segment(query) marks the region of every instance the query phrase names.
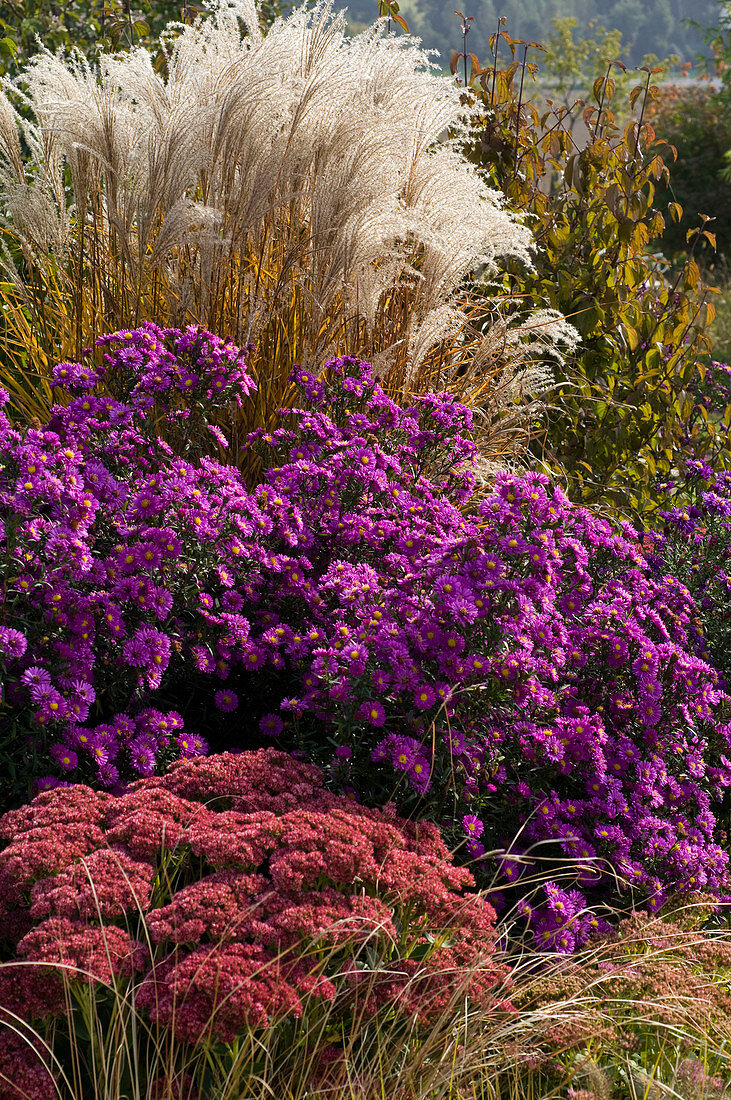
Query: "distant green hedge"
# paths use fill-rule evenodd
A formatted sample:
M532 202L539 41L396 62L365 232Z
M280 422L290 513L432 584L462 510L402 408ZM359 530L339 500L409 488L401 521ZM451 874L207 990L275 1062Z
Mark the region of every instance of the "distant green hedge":
M659 97L650 110L650 120L655 129L657 138L667 140L678 152L674 164L671 155L664 157L671 166L670 184L658 181L654 203L661 208L669 202L678 201L683 208L683 216L678 223L667 222L661 247L668 254L687 250L686 233L697 224L699 214L713 216L715 220L710 227L716 235L718 255L725 259L725 268L731 263L731 182L721 177L726 165L724 156L731 147L731 103L723 99L709 83L684 85L672 84L661 88ZM708 262L713 261L713 251L707 242L700 256Z

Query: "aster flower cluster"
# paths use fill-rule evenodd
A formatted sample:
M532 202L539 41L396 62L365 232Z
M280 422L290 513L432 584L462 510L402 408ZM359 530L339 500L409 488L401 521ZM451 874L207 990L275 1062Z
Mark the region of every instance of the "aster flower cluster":
M731 779L728 756L731 727L722 720L723 692L709 660L698 609L687 588L670 575L655 576L643 553L638 530L625 523L620 529L572 504L540 474L498 475L493 493L477 497L463 466L470 458L470 413L445 395L431 395L404 411L388 400L364 364L339 359L322 379L294 375L314 408L297 413L297 430L281 429L260 439L270 448L283 448L289 461L273 461L259 496L276 494L281 506L300 507L308 522L295 585L287 578L293 568L279 561L283 585L267 584L265 639L301 679L301 692L281 705L285 744L298 744L329 766L333 780L372 796L402 777L400 796L417 798L421 813L437 813L448 785L457 783L460 812L446 827L473 859L521 834L500 865L503 882L516 882L531 863L529 851L583 864L571 904L537 907L529 917L537 938L569 951L595 930L585 902L619 894L644 898L656 909L673 890L725 889L728 857L717 842L717 815ZM323 748L322 723L332 727L336 748ZM261 729L279 730L274 715L267 715Z
M372 1015L385 1011L429 1025L465 981L465 994L484 1007L498 1002L507 969L495 959L494 909L474 887L471 872L455 866L435 824L400 819L393 808L371 809L324 789L320 771L273 748L176 761L165 776L139 780L118 796L79 785L47 791L0 819L0 934L10 947L11 960L0 967L0 1010L48 1030L61 1043L68 1011L90 985L101 1000L106 991L134 983L136 1007L183 1045L215 1040L231 1044L242 1031L283 1020L296 1021L323 1000L342 1017L345 1035L355 997ZM65 997L61 969L65 971L73 996Z
M717 843L717 815L731 781L730 726L723 721L724 694L708 659L698 608L685 586L648 565L634 527L617 528L571 503L541 475L499 476L491 493L474 491L472 413L447 393L418 397L405 409L387 397L367 364L348 357L328 361L320 377L296 368L292 376L306 407L282 411L282 426L251 436L265 468L262 483L249 492L238 470L209 458L181 458L157 431L164 387L181 392L182 367L173 368L167 354L190 354L182 335L149 327L103 339L105 370L128 386L126 403L85 395L55 409L48 430L18 434L5 424L5 622L0 629L0 654L8 684L5 703L19 723L50 740L56 775L111 785L118 775L148 775L175 756L201 753L203 742L181 730L181 714L161 705L195 691L197 732L207 698L237 744L270 736L324 765L333 786L377 803L396 789L402 807L436 819L473 860L521 835L499 865L506 886L519 880L533 853L583 864L571 907L539 907L529 916L537 937L570 948L593 932L581 901L629 891L658 908L669 890L725 890L727 857ZM259 729L252 734L237 716L243 709ZM447 795L456 812L442 822ZM209 334L189 333L188 338L216 343Z
M19 752L12 769L23 776L24 758L36 772L53 769L40 785L81 778L111 787L121 779L148 775L174 757L205 752L203 738L186 734L178 711L149 705L170 695L187 667L205 667L225 679L229 658L246 644L248 625L240 614L241 596L228 592L234 568L243 576L244 544L262 515L231 473L207 456L191 461L184 452L201 447L200 435L189 422L192 409L198 429L231 400L241 401L252 387L244 352L199 329L163 330L147 323L139 329L100 338L102 365L61 363L55 368L53 381L72 395L66 406L55 406L47 427L17 431L0 415L0 580L4 592L0 632L0 671L5 686L0 706ZM211 587L224 597L215 620L209 613ZM102 384L118 397L94 395Z

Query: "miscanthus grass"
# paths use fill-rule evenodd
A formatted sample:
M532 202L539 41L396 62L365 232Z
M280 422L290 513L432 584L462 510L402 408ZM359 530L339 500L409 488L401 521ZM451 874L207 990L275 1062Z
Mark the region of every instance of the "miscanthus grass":
M342 13L334 13L328 1L297 9L262 36L252 0L219 2L192 25L172 25L163 36L167 72L160 76L145 48L101 57L98 69L81 57L40 52L0 97L0 168L3 376L19 415L42 417L50 401L49 367L59 359L78 358L99 334L152 320L161 325L199 323L241 344L254 343L258 390L242 415L248 428L266 425L288 395L288 376L295 361L310 370L328 356L347 352L371 359L396 391L456 386L496 429L485 451L498 459L515 451L524 394L544 389L561 344L576 342L576 332L551 310L523 317L485 290L465 292L468 277L493 273L501 255L531 262L531 236L458 149L474 121L458 84L436 73L415 39L387 35L384 19L349 40ZM513 419L497 423L507 407Z

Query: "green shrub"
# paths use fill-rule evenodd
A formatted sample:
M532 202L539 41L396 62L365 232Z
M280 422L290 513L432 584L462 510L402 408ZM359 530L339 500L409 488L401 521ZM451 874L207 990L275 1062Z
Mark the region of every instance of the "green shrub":
M96 59L103 51L127 49L140 45L151 47L156 53L156 67L165 68L164 54L159 51L161 33L171 21L181 19L188 23L204 8L203 4L180 3L176 0L137 0L133 4L128 0L70 0L61 7L53 0L17 0L12 4L4 4L0 9L0 71L8 75L16 75L28 60L39 51L39 40L49 50L78 50L89 60ZM279 0L259 0L260 21L268 25L283 10Z
M731 253L731 182L723 176L726 152L731 148L731 105L723 99L709 83L699 84L669 84L661 87L657 98L651 105L648 116L658 139L666 141L677 151L677 159L667 158L672 165L670 181L658 181L655 198L656 205L663 210L670 202L678 202L684 210L680 221L667 223L662 240L663 251L668 255L686 252L688 246L686 234L696 225L699 216L706 215L714 219L711 228L716 238L716 251L707 240L702 242L698 257L708 266L720 266L725 270L727 259Z
M490 182L502 189L509 207L522 213L533 227L538 249L533 272L514 265L502 284L531 307L548 305L560 311L577 327L583 339L555 388L555 406L544 439L536 441L533 453L553 471L566 471L571 498L637 514L656 510L654 489L657 477L670 472L682 447L689 407L689 389L709 345L706 328L714 313L692 253L671 283L665 277L653 250L661 248L666 219L682 215L678 204L662 211L657 200L657 188L670 174L647 114L658 93L650 73L628 96L637 118L621 129L610 109L615 91L612 64L593 85L593 103L583 111L586 145L578 151L571 125L581 103L572 110L549 103L542 115L527 99L525 83L537 69L526 61L528 46L516 57L516 44L508 39L512 60L502 68L497 57L505 32L491 40L496 53L489 68L473 70L472 91L483 113L482 135L469 149ZM712 239L704 225L698 236Z

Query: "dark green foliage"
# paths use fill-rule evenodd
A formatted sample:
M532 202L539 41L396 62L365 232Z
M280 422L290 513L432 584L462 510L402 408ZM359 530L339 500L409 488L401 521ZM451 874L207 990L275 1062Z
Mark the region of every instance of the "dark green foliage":
M665 157L672 166L670 184L658 182L655 202L661 207L674 200L683 206L683 216L679 222L668 224L663 237L663 249L668 255L687 249L686 233L696 224L699 213L714 217L711 227L717 239L718 257L706 241L698 254L709 265L725 265L731 254L731 182L722 176L726 166L725 155L731 147L731 105L709 83L681 85L673 84L664 86L650 111L650 118L658 139L664 139L677 150L677 159L672 163L672 157Z
M699 618L704 640L703 655L719 673L725 690L731 685L731 618L720 610L727 608L731 589L731 492L731 477L727 472L715 478L708 466L690 460L684 477L675 479L672 485L674 507L661 512L663 533L651 532L645 544L653 550L648 556L657 575L671 575L687 587L699 610ZM713 364L717 372L723 372L728 380L729 368L724 364Z

